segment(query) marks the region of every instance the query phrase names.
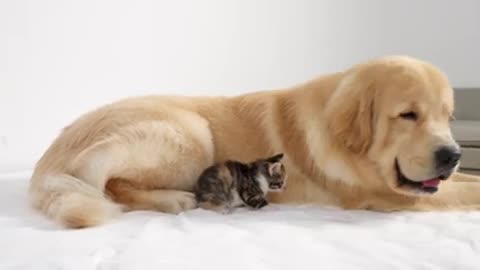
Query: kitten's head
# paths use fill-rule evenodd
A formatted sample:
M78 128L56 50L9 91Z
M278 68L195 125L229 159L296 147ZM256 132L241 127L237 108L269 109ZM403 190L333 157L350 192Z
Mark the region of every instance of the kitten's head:
M269 191L281 191L286 188L286 180L287 176L285 168L281 161L284 155L281 153L265 159L257 161L257 164L261 167L260 170L261 177L265 179L268 192Z

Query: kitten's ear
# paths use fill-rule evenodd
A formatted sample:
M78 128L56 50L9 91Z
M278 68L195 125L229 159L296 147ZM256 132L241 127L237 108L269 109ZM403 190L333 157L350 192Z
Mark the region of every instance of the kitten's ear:
M284 154L283 153L279 153L281 154L278 154L268 158L267 161L270 162L275 163L273 162L278 162L283 158Z
M274 162L276 163L272 163L268 164L268 170L269 176L273 176L275 174L280 174L282 171L282 166L283 166L281 162Z

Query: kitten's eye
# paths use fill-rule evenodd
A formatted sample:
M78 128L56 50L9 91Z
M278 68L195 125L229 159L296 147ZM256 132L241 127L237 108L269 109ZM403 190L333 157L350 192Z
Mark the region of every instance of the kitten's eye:
M406 120L410 120L415 121L419 118L418 117L417 113L413 112L414 111L410 111L408 112L402 113L398 116Z

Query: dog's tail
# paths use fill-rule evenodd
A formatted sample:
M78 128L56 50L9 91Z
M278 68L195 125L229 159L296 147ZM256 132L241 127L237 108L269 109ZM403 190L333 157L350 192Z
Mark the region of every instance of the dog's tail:
M45 176L33 176L34 178L43 177L46 179L33 179L36 185L31 185L30 190L30 195L33 206L41 211L50 218L70 228L82 228L89 227L101 224L121 213L121 207L105 197L103 190L98 189L73 176L65 174L57 174Z

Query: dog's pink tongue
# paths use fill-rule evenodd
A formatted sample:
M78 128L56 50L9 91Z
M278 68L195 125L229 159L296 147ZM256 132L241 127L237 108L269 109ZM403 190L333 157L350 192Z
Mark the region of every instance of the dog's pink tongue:
M439 185L440 181L438 178L433 179L427 180L422 182L422 186L425 187L437 187Z

